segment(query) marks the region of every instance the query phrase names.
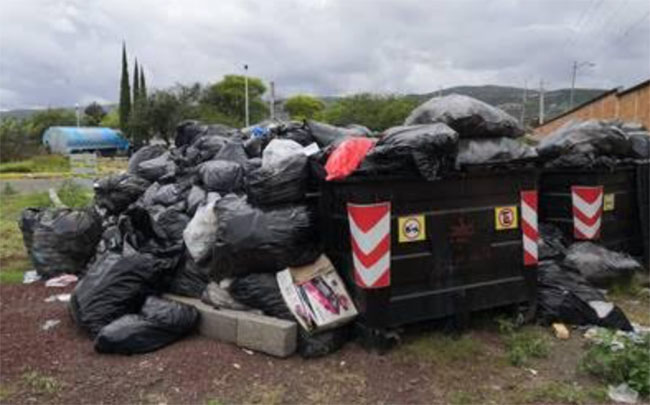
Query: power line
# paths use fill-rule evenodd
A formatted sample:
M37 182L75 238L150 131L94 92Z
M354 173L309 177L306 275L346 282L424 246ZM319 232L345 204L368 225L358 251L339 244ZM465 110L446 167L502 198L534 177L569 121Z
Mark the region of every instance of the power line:
M576 33L573 37L572 39L574 39L567 45L571 46L577 44L580 40L580 36L582 35L583 31L583 27L587 27L588 22L592 16L596 14L594 14L589 15L589 13L585 13L589 16L587 17L581 21L583 23L576 26ZM598 1L595 6L596 7L590 9L595 11L593 12L596 13L599 8L603 4L604 0L598 0Z

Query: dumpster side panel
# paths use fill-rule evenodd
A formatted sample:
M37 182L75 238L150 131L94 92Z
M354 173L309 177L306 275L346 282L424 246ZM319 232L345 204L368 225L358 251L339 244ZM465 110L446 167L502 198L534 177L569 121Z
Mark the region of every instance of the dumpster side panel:
M506 176L494 175L474 175L429 182L416 180L327 183L323 185L321 200L321 212L325 232L324 239L327 254L349 283L360 310L362 323L374 328L388 327L421 320L440 318L466 311L472 311L527 301L531 296L530 284L534 285L534 277L528 281L524 272L534 276L535 268L524 269L519 204L519 191L536 188L536 176L530 173L510 173ZM363 290L354 286L349 229L346 208L347 203L368 204L383 201L391 201L391 286L377 290ZM400 241L400 232L409 218L424 219L424 236L422 240ZM495 212L497 207L510 208L517 217L516 228L497 230Z

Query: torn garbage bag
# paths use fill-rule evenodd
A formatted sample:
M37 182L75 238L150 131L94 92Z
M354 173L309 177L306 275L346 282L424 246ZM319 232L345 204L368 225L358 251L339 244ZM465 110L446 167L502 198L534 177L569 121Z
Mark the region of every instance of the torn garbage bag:
M246 174L246 187L248 198L251 204L258 206L266 206L286 203L297 202L303 199L306 191L308 176L308 157L301 153L291 155L272 165L263 166Z
M313 214L306 206L299 205L265 211L255 208L248 204L245 198L230 194L216 202L217 228L217 241L213 252L215 274L225 277L265 272L276 272L292 265L297 266L313 262L320 254Z
M122 316L131 313L138 312L147 296L154 293L160 289L160 283L164 274L172 269L173 261L160 259L148 254L142 254L136 253L124 256L112 252L108 252L97 258L86 275L76 286L71 296L70 307L74 319L78 326L93 337L105 326Z
M238 163L230 161L220 160L214 160L203 163L199 167L199 175L206 190L213 191L226 194L225 193L241 191L243 187L244 173L243 167Z
M552 261L541 261L538 270L537 300L540 319L548 323L557 322L564 322L576 325L593 325L629 331L634 330L625 315L618 307L607 301L603 294L590 285L581 275L559 265Z
M326 181L328 181L344 179L357 169L369 151L375 145L375 140L369 138L351 137L340 143L330 155L325 166L327 173Z
M425 124L438 122L445 123L456 131L461 138L486 138L503 137L516 138L524 135L524 131L515 118L511 116L504 111L474 98L456 94L433 98L414 109L406 119L403 125Z
M205 289L201 297L202 302L219 309L228 309L242 311L250 311L251 308L235 300L230 294L228 290L232 280L228 279L224 279L218 283L214 282L210 282Z
M138 314L131 314L122 316L101 329L94 342L94 347L97 352L102 353L131 354L152 352L176 341L187 335L196 329L200 315L197 309L189 305L160 298L151 295L146 300L142 308Z
M31 237L31 249L26 246L30 252L30 258L34 267L39 275L47 278L63 273L79 274L83 273L88 262L94 255L96 246L100 241L102 233L101 219L93 208L74 210L65 208L63 209L45 209L40 212L34 225Z
M275 274L251 274L247 276L236 278L232 283L229 290L232 297L237 301L250 307L262 310L266 315L283 319L296 321L285 303L276 280ZM349 340L349 330L346 326L314 334L310 334L298 325L298 351L301 356L307 358L321 357L339 350Z
M139 164L145 161L157 158L167 152L166 148L162 145L148 145L150 146L145 146L137 150L129 159L127 173L135 175L139 175Z
M458 134L445 124L437 123L433 124L406 126L389 128L378 142L376 147L372 149L361 166L361 170L369 173L398 175L412 173L413 169L428 181L436 180L444 170L453 166L453 159L456 153L458 144Z
M603 288L611 286L614 282L628 279L633 276L635 272L642 269L640 263L626 253L611 251L602 246L589 242L579 242L571 245L568 249L564 258L563 265L576 271L582 275L588 282L595 286Z
M537 158L537 153L535 149L517 140L509 138L502 137L500 138L478 139L460 139L458 154L456 158L456 167L459 168L469 165L487 165L504 163L530 161Z
M219 196L216 192L208 194L208 201L197 209L194 215L183 232L183 238L187 249L194 261L199 262L208 258L216 240L217 226L217 219L214 206Z

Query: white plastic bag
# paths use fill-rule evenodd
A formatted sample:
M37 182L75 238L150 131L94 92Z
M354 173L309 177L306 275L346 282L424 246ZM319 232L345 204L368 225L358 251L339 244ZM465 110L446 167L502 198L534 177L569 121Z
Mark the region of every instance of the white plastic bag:
M193 217L183 232L183 238L188 251L196 263L199 262L208 256L216 240L217 232L217 218L214 206L219 197L218 193L209 193L207 199L206 203L198 207Z
M303 146L293 140L281 139L273 139L264 150L262 156L262 167L276 166L283 160L293 155L303 153Z

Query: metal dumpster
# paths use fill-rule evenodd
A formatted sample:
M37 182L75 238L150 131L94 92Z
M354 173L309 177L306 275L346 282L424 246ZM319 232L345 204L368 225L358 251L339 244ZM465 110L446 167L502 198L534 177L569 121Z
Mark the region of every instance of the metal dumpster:
M360 312L359 324L368 330L381 331L412 322L435 319L491 308L527 302L534 304L536 292L536 266L524 266L520 191L537 189L537 172L528 168L524 171L503 173L489 172L462 174L432 182L415 179L362 179L323 183L321 189L320 210L325 251L346 281ZM390 251L388 283L383 277L377 280L378 288L361 283L354 268L372 264L353 261L353 251L358 248L354 233L360 232L351 228L350 208L383 202L389 202L389 232L385 245ZM375 253L367 252L369 261ZM375 235L377 241L382 237Z
M642 202L639 198L649 191L646 185L645 191L639 185L639 171L643 169L643 165L628 165L610 169L563 169L543 170L540 179L540 193L539 197L540 211L540 221L555 224L568 236L574 236L574 229L576 225L574 219L574 202L572 198L572 187L602 187L602 208L599 225L599 234L593 235L593 240L613 250L624 251L636 256L644 256L644 241L641 220ZM646 171L649 166L645 165Z

